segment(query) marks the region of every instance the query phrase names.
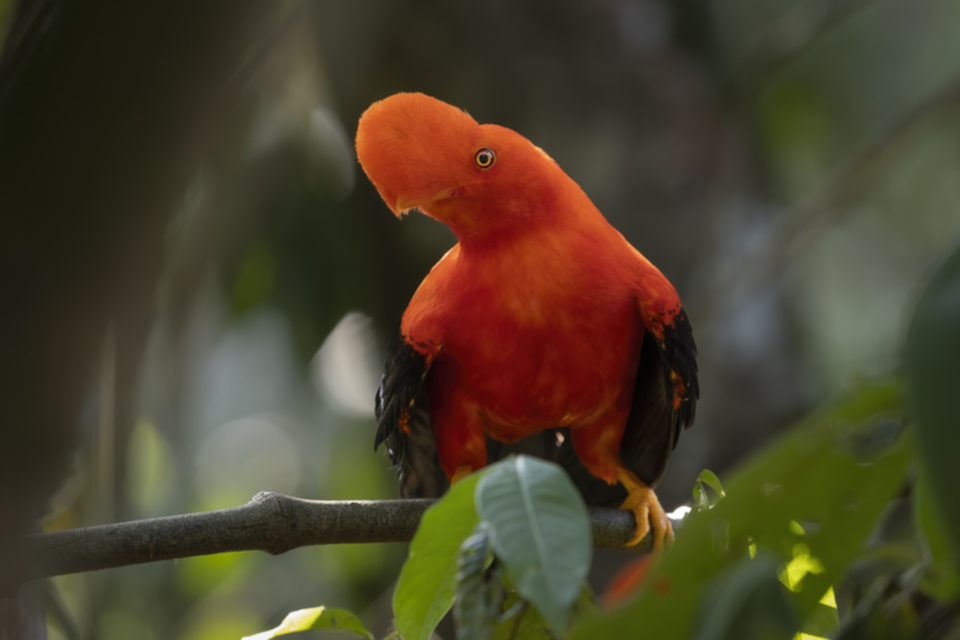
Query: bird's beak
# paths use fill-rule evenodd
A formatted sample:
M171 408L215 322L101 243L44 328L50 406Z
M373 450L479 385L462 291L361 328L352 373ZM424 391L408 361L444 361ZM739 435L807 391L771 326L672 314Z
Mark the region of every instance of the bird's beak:
M419 207L418 202L411 198L402 196L398 196L394 204L390 208L396 217L400 218L411 210Z
M457 196L463 189L459 186L445 189L430 196L423 198L417 198L403 194L398 194L392 206L390 206L391 211L399 218L411 210L416 209L429 216L434 217L433 212L436 208L436 204L449 200Z

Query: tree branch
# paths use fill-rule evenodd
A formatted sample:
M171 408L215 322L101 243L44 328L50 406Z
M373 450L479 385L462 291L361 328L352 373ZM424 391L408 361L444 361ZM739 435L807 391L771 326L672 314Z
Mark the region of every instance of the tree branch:
M104 525L30 536L26 542L33 561L31 573L25 580L181 558L227 552L259 550L275 555L306 545L411 541L424 512L434 501L423 499L364 501L319 501L302 499L270 492L261 492L245 505L221 510ZM595 547L623 549L635 530L635 520L630 512L615 509L589 508ZM649 552L652 546L650 535L630 551Z

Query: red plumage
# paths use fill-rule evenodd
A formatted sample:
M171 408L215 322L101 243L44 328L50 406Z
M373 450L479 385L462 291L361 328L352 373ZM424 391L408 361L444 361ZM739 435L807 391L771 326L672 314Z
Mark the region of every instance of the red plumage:
M653 491L681 429L692 423L698 392L694 340L677 293L667 279L611 226L574 181L542 151L516 132L494 125L480 125L464 112L423 94L398 94L372 105L361 118L357 136L357 153L365 171L395 215L415 208L451 227L459 241L430 272L407 307L378 395L379 441L386 440L397 463L428 465L433 444L445 475L453 481L487 464L487 438L507 444L546 430L568 427L577 457L592 475L610 484L620 482L629 493L624 506L637 514L637 541L647 532L647 511L653 516L656 547L672 532ZM420 477L409 493L429 493Z

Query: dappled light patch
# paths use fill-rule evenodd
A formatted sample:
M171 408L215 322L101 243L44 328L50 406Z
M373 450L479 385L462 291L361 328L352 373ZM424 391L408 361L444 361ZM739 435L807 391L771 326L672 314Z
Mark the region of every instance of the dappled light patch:
M810 549L806 544L798 543L792 547L793 558L789 563L782 567L779 573L779 580L792 591L798 592L803 589L802 580L809 574L819 574L824 572L823 564L815 557L810 554Z

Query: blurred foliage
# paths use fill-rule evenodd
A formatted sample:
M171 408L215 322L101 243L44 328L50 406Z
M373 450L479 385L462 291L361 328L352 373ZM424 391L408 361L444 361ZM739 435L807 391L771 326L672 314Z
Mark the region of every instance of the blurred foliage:
M960 449L960 432L956 429L959 411L957 391L960 387L960 264L960 247L946 261L933 278L927 290L921 299L914 317L907 345L907 363L911 381L910 390L918 425L918 438L923 455L926 484L929 488L924 504L929 513L926 524L942 523L949 535L948 540L936 541L936 547L942 549L946 543L956 554L960 549L960 498L956 491L956 469L952 454Z
M916 459L912 433L902 434L900 385L865 385L846 400L807 419L731 473L725 490L714 473L704 471L693 491L704 498L688 513L675 543L643 577L632 600L606 613L574 604L589 561L578 549L589 544L586 513L579 495L560 467L521 456L501 461L458 484L428 512L414 539L394 597L398 631L405 638L431 638L437 624L452 606L457 616L457 638L476 640L498 637L574 637L694 638L698 640L848 638L932 639L957 637L956 587L960 569L943 546L948 529L930 508L929 496L904 510L895 498L911 485L907 472ZM717 501L706 500L703 484L715 491ZM911 511L915 511L923 527L912 527Z
M957 513L950 466L955 408L954 279L948 266L924 298L905 347L906 328L924 282L960 234L960 6L952 0L572 0L499 3L371 0L279 3L246 30L211 28L209 51L224 52L212 35L236 32L239 44L216 59L229 74L191 75L203 65L143 36L152 19L123 20L109 5L0 0L0 35L8 44L39 33L47 55L68 41L72 66L42 66L48 74L71 72L67 89L16 113L9 131L24 132L36 154L1 166L38 168L35 184L0 173L0 210L13 212L4 245L34 257L25 268L11 263L6 276L35 297L4 298L25 320L5 337L13 343L45 346L28 354L33 378L17 368L10 396L30 400L37 416L54 410L84 443L63 486L50 500L49 529L234 505L265 489L327 499L393 497L396 484L383 455L372 452L372 400L384 347L417 284L454 240L445 227L419 216L395 221L355 164L351 142L357 119L370 103L398 90L422 90L530 137L577 180L613 224L676 284L697 334L704 394L696 427L683 435L658 493L668 509L688 501L700 471L716 468L728 496L692 520L654 575L666 575L689 554L704 553L703 583L684 601L684 626L718 614L709 595L739 597L715 631L746 635L735 606L780 593L809 631L841 619L840 637L886 637L934 628L957 597ZM53 580L69 625L51 623L50 637L112 638L234 638L278 624L286 613L323 603L356 611L378 638L387 632L394 581L406 554L402 544L299 550L278 558L225 555ZM816 451L780 431L807 415L810 429L830 415L817 409L861 388L862 379L890 379L904 363L919 458L903 491L896 473L864 488L859 479L908 457L909 440L888 451L881 442L832 442L818 431ZM762 445L784 456L770 473L795 473L808 489L740 522L729 515L744 503L765 504L737 480L768 458L747 458ZM847 487L857 505L842 545L816 517L787 513L787 504L847 499L830 486ZM496 626L497 637L543 637L544 621L528 606ZM597 590L626 562L622 555L596 553L590 580ZM652 603L656 577L608 625ZM66 433L44 433L40 418L22 431L67 450ZM50 444L15 452L27 470L53 451ZM53 5L40 30L15 24L19 9L27 18ZM155 108L142 119L124 96L140 97ZM30 90L10 81L0 88L4 100ZM870 396L895 414L895 391ZM164 181L164 189L147 188L134 169ZM77 43L110 42L85 58ZM27 199L11 203L9 192L22 182ZM837 609L818 601L833 584ZM866 456L865 467L841 467L852 456ZM190 100L200 86L217 99ZM98 78L96 64L122 74ZM117 202L118 216L97 217ZM38 379L28 394L19 381Z
M243 640L268 640L282 635L316 629L323 629L345 631L357 636L373 640L373 636L353 614L343 610L335 610L324 607L318 607L294 612L287 615L278 627L252 636L246 636Z
M729 568L747 558L764 558L763 566L774 560L769 577L785 583L790 605L782 607L802 623L812 614L826 591L839 582L873 530L884 507L902 489L911 452L905 440L890 446L892 434L885 419L898 416L899 406L896 387L864 388L848 401L801 424L730 476L724 484L727 496L712 509L689 516L675 545L646 581L637 601L617 612L610 620L587 623L578 629L579 637L614 636L632 628L634 637L693 637L697 619L709 620L718 614L708 609L697 614L702 602L709 602L708 587L712 580L726 580L729 588L738 583L742 589L741 597L747 600L762 581L757 568L739 570ZM723 606L724 599L713 598L715 606ZM790 627L789 620L772 628Z

